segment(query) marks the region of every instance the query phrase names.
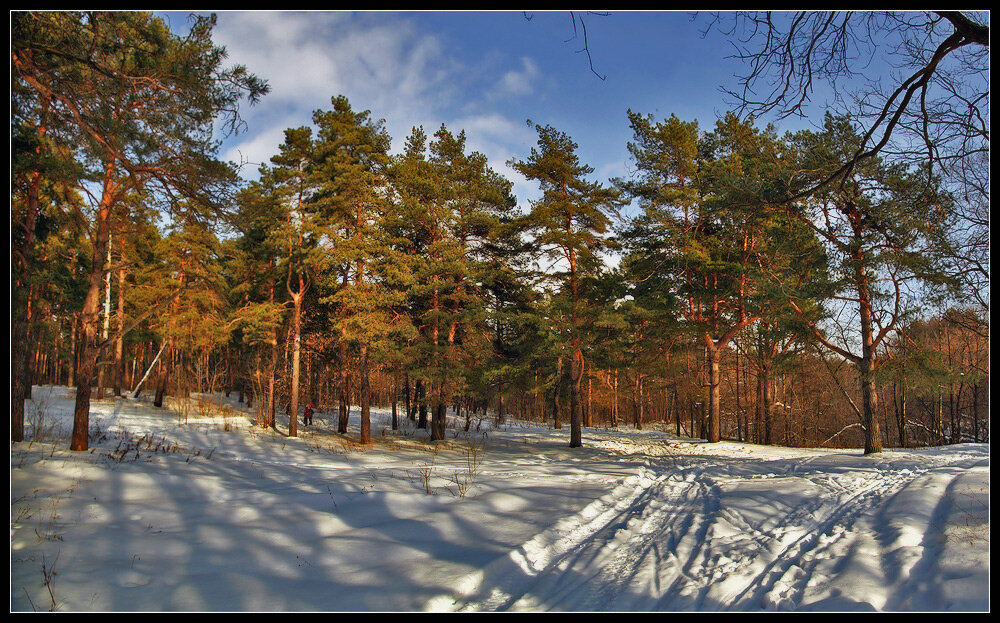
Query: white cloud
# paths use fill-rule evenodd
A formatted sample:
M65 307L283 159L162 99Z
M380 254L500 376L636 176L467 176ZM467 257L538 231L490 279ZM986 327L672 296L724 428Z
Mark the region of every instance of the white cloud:
M460 64L446 56L435 36L420 33L406 20L381 14L359 16L336 12L233 12L220 14L214 40L227 48L231 62L243 64L253 73L269 82L272 91L253 109L247 109L245 116L254 135L234 145L227 145L228 152L259 153L265 141L276 136L279 140L271 146L271 154L277 148L283 128L311 124L313 110L329 108L331 96L346 95L356 110L371 110L374 119L385 119L396 148L400 146L413 125L434 126L427 120L438 119L453 95Z
M504 74L499 82L498 88L495 94L499 96L509 95L518 96L529 95L534 89L534 84L540 76L540 71L536 63L528 57L521 57L522 70L510 70Z
M534 92L542 74L537 64L528 57L519 58L519 67L505 72L490 91L475 88L491 75L498 59L472 61L449 51L435 34L420 31L403 16L385 13L307 12L222 12L214 33L215 42L228 48L230 62L242 64L269 83L272 91L255 107L243 110L250 132L225 142L223 156L228 160L253 163L244 167L244 177L256 178L257 166L276 153L286 128L311 125L314 109L329 109L331 96L346 95L356 110L371 110L374 119L384 119L396 153L400 152L412 127L420 125L431 136L443 122L452 132L466 131L469 149L486 154L492 167L514 183L514 191L523 205L538 193L536 184L530 183L506 164L510 158L525 158L538 137L522 118L513 119L499 108L501 100Z
M488 147L500 143L507 145L514 143L519 143L526 146L534 144L536 137L535 131L527 125L524 120L513 121L497 112L491 112L484 114L459 118L454 121L456 131L464 129L467 135L469 144L473 149L488 153L479 146Z
M470 151L477 151L487 156L491 167L513 183L513 191L522 207L526 207L528 198L538 198L539 192L536 184L527 180L507 164L509 160L526 158L536 143L537 135L534 129L526 124L525 120L514 121L497 112L490 112L482 115L468 116L457 119L448 127L455 132L465 130L467 138L467 145Z

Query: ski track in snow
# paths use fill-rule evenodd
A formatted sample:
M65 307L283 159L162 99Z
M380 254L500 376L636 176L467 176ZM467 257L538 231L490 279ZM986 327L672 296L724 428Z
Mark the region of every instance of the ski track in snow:
M864 554L884 576L905 574L910 570L893 564L892 555L858 534L854 524L869 520L885 503L928 470L879 466L837 474L819 469L810 474L808 458L789 462L783 471L732 476L730 462L691 462L675 459L673 467L659 474L645 467L623 481L614 491L521 545L509 555L461 580L455 595L433 598L425 609L473 612L505 610L518 611L783 610L807 607L810 593L824 595L820 587L860 542L873 548ZM743 508L722 506L723 490L737 493L749 483L787 477L800 478L808 496L789 501L789 512L774 523L774 512L755 518ZM866 532L878 531L881 521L865 527Z

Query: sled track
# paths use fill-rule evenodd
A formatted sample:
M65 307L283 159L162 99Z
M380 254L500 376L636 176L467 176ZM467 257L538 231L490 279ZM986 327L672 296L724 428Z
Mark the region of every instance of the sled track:
M872 478L852 492L847 486L831 492L837 502L826 508L819 504L816 510L824 514L818 523L811 526L803 536L783 547L762 572L752 579L742 591L732 597L730 602L735 609L745 609L794 607L799 604L802 593L809 583L818 564L836 557L835 546L850 536L852 527L858 519L872 514L886 501L925 471L908 472L904 475L894 472L883 472L875 470Z
M674 461L674 467L644 468L624 480L611 492L516 548L507 556L464 578L453 595L436 597L426 605L429 610L478 611L529 610L753 610L796 607L817 565L834 557L837 542L849 537L855 521L877 510L883 502L920 475L920 471L869 470L861 480L855 471L843 482L832 476L812 477L800 462L767 474L771 477L793 475L821 491L768 528L724 505L723 488L755 475L733 476L729 461Z

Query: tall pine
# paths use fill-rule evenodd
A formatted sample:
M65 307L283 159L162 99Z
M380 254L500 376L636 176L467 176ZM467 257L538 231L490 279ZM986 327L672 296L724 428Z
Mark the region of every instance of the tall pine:
M389 148L390 140L383 123L372 118L369 111L355 111L345 96L332 97L332 110L316 111L313 119L317 129L315 144L313 178L316 184L315 208L322 220L328 274L340 275L340 288L332 298L338 308L336 324L341 342L341 416L338 429L342 434L347 431L347 381L349 366L348 349L356 349L361 417L361 442L370 442L370 410L371 402L370 373L373 350L392 330L395 317L387 307L385 283L378 275L388 253L382 225L389 207L388 184Z
M581 382L586 350L590 339L588 321L593 311L587 280L598 274L602 266L601 251L608 247L607 233L610 223L609 214L618 207L618 191L585 179L594 169L582 163L576 153L577 145L569 136L550 126L534 125L539 139L526 160L511 162L511 166L528 179L539 183L542 193L541 199L532 202L529 216L530 232L544 257L552 263L548 271L548 280L553 287L552 303L558 312L552 315L562 320L557 330L570 367L570 447L582 446Z

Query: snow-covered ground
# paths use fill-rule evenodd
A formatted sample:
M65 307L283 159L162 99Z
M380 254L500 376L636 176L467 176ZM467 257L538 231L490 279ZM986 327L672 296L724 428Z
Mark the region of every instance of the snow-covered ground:
M67 451L73 396L68 388L38 386L26 407L29 441L11 445L11 611L83 611L548 611L989 610L989 446L984 444L889 452L867 458L858 451L777 448L735 443L706 444L655 431L585 429L583 448L568 449L568 429L474 422L470 434L450 428L448 442L430 445L421 431L389 432L387 412L373 413L373 446L357 446L357 409L348 440L335 434L337 412L316 412L315 423L293 438L255 427L249 415L236 409L206 415L195 404L183 424L180 406L159 410L147 402L108 399L92 404L92 428L100 431L85 454Z

